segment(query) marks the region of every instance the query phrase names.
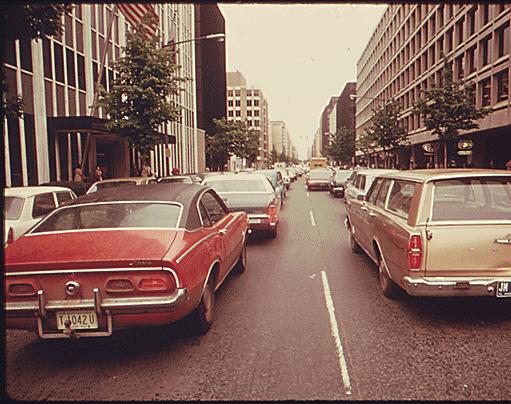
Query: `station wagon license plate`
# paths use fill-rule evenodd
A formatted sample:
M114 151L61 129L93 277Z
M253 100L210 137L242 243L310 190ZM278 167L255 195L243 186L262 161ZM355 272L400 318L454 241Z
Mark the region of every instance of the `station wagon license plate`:
M498 282L496 296L499 297L510 297L511 299L511 281L504 281L502 282Z
M249 218L249 223L253 224L257 224L261 223L261 219L253 218Z
M98 329L97 313L93 310L81 310L79 311L57 311L56 314L57 329L62 330L66 328L65 324L66 320L70 320L70 325L72 329Z

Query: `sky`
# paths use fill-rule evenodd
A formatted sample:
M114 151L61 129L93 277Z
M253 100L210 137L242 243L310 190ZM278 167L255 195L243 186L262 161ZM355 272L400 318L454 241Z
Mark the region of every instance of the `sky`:
M249 85L259 86L268 102L270 120L284 121L300 157L307 158L307 148L311 147L315 133L319 126L320 114L332 96L338 96L347 82L356 81L357 63L387 6L383 4L249 4L218 4L226 21L226 54L228 71L241 71Z

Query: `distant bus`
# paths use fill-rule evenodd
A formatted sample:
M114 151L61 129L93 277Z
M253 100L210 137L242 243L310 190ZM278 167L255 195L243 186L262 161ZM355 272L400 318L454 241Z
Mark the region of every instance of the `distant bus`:
M312 170L318 168L327 168L327 158L325 157L311 157L309 161L309 169Z

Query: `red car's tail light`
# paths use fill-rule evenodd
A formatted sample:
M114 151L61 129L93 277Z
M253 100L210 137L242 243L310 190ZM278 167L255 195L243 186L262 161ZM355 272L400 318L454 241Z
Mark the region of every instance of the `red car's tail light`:
M35 296L36 295L36 291L31 283L16 283L14 284L10 284L8 288L8 294L12 296L25 297Z
M114 293L118 293L134 291L136 289L135 288L131 280L123 278L118 278L114 279L109 279L106 286L106 291L109 292Z
M410 270L420 270L420 267L422 259L422 240L420 235L411 235L408 244L408 265Z
M176 289L176 285L174 279L170 276L167 280L160 277L151 277L149 278L145 278L141 279L138 286L140 290L147 291L167 291L171 290L172 291Z
M267 213L269 216L271 222L276 222L278 214L277 213L277 208L273 202L268 206Z

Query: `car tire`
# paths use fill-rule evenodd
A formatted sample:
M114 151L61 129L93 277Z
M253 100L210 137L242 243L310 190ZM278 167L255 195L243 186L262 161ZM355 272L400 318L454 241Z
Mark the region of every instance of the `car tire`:
M401 291L398 285L394 283L388 274L384 261L382 257L379 258L378 267L380 288L381 288L384 296L390 299L395 300L401 296Z
M237 261L235 268L236 273L241 274L245 272L247 267L247 250L246 245L244 245L241 253Z
M194 333L201 335L207 333L211 327L213 322L214 310L214 287L213 280L214 279L210 278L204 289L199 306L197 308L192 314L191 318L192 322L192 326Z
M268 231L268 236L273 239L277 237L277 226L274 227L274 228Z
M356 240L353 234L353 232L351 232L350 235L350 245L352 252L356 254L360 254L362 253L362 249Z

